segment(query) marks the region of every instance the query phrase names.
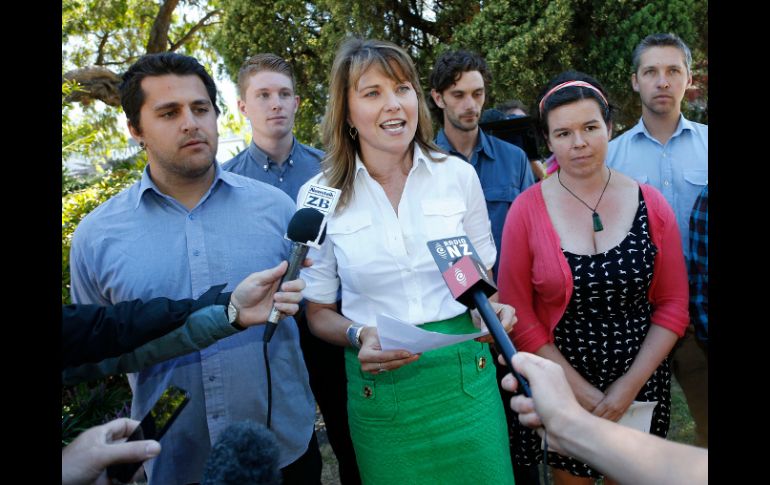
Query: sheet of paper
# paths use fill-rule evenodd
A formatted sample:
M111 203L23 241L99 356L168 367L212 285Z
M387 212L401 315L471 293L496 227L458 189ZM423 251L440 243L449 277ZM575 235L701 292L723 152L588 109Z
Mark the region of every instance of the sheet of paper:
M649 433L651 425L652 413L658 401L646 402L634 401L629 407L625 414L624 414L617 423L647 433ZM544 447L543 440L541 440L541 450Z
M652 413L658 401L646 402L634 401L618 422L619 424L648 433L651 426Z
M414 353L418 353L450 345L479 337L490 333L486 329L482 331L468 334L452 335L427 331L415 326L386 315L378 315L376 322L381 346L383 350L397 350L404 349Z

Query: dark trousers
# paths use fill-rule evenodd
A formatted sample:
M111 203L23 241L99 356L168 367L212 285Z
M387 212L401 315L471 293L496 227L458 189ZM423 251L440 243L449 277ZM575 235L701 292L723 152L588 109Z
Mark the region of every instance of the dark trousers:
M506 418L509 437L510 449L514 478L516 485L540 485L539 471L537 466L517 466L513 458L516 438L511 436L513 417L515 413L510 407L510 401L514 394L502 388L500 383L503 377L510 372L507 366L498 362L497 358L499 354L494 344L490 346L496 368L497 382L503 402Z
M299 458L285 467L281 469L284 485L321 485L322 461L315 432L313 432L306 452Z
M360 485L361 482L349 428L347 409L347 382L344 358L344 347L330 344L311 334L303 309L294 317L298 324L301 346L309 377L310 386L325 421L327 436L338 462L340 481L342 485Z

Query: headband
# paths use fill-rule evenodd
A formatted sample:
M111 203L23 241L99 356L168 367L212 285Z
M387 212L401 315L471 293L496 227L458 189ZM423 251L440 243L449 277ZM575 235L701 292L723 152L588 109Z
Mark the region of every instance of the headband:
M569 81L559 84L551 89L544 95L539 104L539 112L542 119L544 104L548 97L558 90L568 87L583 87L591 89L598 93L601 98L608 107L609 105L605 97L600 90L591 84L587 82L583 81L573 80L574 81Z

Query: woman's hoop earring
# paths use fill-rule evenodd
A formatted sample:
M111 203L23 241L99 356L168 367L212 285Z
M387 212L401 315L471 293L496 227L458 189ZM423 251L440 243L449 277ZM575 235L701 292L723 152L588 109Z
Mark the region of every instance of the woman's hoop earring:
M358 134L358 130L353 126L350 126L349 130L349 134L352 139L355 140Z

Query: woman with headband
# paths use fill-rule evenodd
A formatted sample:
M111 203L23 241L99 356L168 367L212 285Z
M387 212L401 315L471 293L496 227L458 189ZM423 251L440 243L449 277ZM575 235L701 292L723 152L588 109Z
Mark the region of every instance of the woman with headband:
M593 77L569 70L552 79L539 97L539 118L542 134L558 162L558 173L524 191L513 203L504 225L498 282L500 301L515 306L518 320L512 332L517 348L546 358L561 365L580 404L595 415L617 422L634 401L656 401L649 429L652 434L666 437L670 420L670 372L668 355L688 324L688 282L678 229L672 209L658 191L607 167L605 161L612 125L612 109L603 88ZM556 484L590 483L601 474L579 461L554 453L548 453ZM534 465L542 457L540 437L515 421L513 436L519 436L514 462L521 465Z
M497 259L481 185L472 165L437 151L426 104L414 63L403 49L386 41L349 39L337 50L330 77L329 99L322 127L326 154L322 172L300 189L299 201L314 182L341 189L340 201L327 226L327 239L320 250L310 250L313 266L303 271L308 320L314 335L345 348L349 425L363 484L514 484L505 418L489 347L489 336L415 354L402 350L382 350L376 324L378 315L388 315L428 331L457 334L477 331L466 307L454 301L428 249L427 241L466 235L488 269ZM511 306L491 303L508 332L516 319ZM340 313L335 304L340 287L342 307Z

